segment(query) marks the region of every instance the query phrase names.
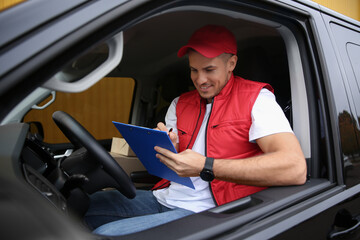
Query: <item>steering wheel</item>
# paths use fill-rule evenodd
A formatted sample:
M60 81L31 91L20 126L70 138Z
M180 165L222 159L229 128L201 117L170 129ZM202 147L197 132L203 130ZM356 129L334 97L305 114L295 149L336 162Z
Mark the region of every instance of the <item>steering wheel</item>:
M84 147L94 158L97 161L101 164L106 173L107 173L115 180L117 184L117 188L122 194L128 198L134 198L136 194L134 185L130 178L117 162L113 158L97 141L83 126L68 114L61 111L57 111L53 113L52 117L55 123L69 140L75 145L80 145Z

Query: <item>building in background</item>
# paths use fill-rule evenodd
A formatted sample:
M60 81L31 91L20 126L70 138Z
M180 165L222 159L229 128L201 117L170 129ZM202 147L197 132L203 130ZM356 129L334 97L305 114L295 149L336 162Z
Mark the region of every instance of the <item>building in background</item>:
M313 1L322 5L328 8L340 13L357 20L360 21L360 0L313 0ZM0 10L3 9L10 7L13 5L25 1L23 0L0 0Z
M357 20L360 21L360 0L312 0L328 8L340 13Z

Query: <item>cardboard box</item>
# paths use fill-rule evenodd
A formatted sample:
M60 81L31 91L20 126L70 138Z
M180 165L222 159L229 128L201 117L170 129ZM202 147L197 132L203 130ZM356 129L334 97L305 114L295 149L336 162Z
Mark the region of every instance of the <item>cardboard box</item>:
M112 144L110 154L126 173L130 178L131 172L142 171L146 171L146 169L141 162L136 156L135 154L127 143L123 138L117 138L113 137ZM142 183L134 183L134 184L136 188L151 189L152 185L154 184Z
M136 154L132 151L130 147L124 138L121 138L113 137L112 141L111 152L113 153L117 153L126 156L136 156Z
M137 157L133 157L125 156L121 154L110 152L110 154L121 167L126 173L129 176L129 178L132 172L141 171L146 171L146 169L141 162ZM153 188L153 184L143 183L134 183L134 184L136 188L151 189L152 186Z
M145 167L143 165L140 160L136 157L133 157L125 156L122 154L110 152L110 154L118 163L129 176L131 172L140 171L146 171Z

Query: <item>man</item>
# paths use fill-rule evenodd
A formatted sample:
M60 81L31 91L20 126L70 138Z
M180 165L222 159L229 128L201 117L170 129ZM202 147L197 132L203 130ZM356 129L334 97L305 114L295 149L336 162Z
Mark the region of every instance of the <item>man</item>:
M180 176L191 177L195 189L164 180L158 183L151 192L139 192L135 200L113 200L121 197L112 197L110 201L119 212L108 210L109 214L117 215L112 219L123 219L103 225L94 232L107 235L120 235L142 230L168 222L172 220L244 197L270 186L303 184L306 179L306 163L298 141L292 131L286 118L277 104L270 85L246 80L232 75L237 62L237 49L235 37L229 30L221 26L209 25L198 30L193 34L188 43L179 50L178 57L188 55L192 80L196 90L183 94L172 102L165 119L166 125L160 122L157 126L158 130L168 131L172 141L179 153L175 154L163 148L155 147L159 159ZM87 217L99 217L99 211L94 214L91 206ZM135 214L133 208L137 208Z

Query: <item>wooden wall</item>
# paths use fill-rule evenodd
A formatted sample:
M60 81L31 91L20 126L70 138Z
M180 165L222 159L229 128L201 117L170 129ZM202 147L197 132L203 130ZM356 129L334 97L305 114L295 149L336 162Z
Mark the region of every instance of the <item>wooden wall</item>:
M24 122L38 121L43 124L45 135L45 141L51 143L56 143L67 142L67 140L54 123L52 119L53 112L60 110L67 112L79 122L97 139L108 139L121 136L113 125L112 121L128 123L130 115L132 99L135 85L135 81L130 78L104 78L89 89L80 93L66 93L56 92L56 101L44 110L32 110L24 117ZM45 104L48 100L47 98L44 102Z

